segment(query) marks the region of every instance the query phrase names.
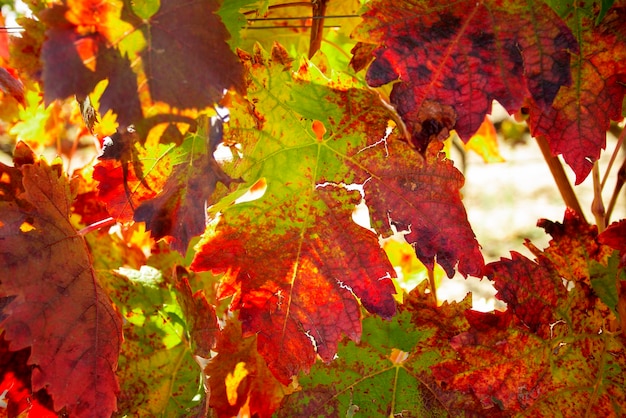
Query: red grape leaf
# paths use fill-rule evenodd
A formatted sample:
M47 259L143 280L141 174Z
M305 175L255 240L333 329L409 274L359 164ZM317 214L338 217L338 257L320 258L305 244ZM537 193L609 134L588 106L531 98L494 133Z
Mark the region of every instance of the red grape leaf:
M285 393L289 393L289 388L281 384L271 373L264 360L257 351L256 336L243 337L241 326L238 322L231 320L226 325L219 337L215 350L218 354L211 359L204 371L209 378L210 394L209 404L215 411L218 417L232 417L245 412L241 409L246 407L250 416L270 416L278 407Z
M294 75L282 49L275 47L270 57L258 48L253 55L241 54L248 71L249 103L233 103L227 137L229 142L239 142L245 158L230 168L247 182L226 204L219 207L220 215L204 234L191 269L227 272L220 288L220 297L235 295L230 308L238 309L244 335L257 334L258 349L280 382L288 382L291 376L310 367L317 352L326 363L332 359L343 333L356 341L360 334L360 315L355 295L367 310L389 318L395 311L391 278L395 275L374 233L355 225L351 215L361 198L357 185L362 185L367 203L372 206L375 229L386 235L391 233L392 223L385 214L389 213L395 224L407 228L412 224L415 240L434 233L431 223L441 222L468 254L460 255L449 248L453 240L445 241L437 234L423 246L415 245L418 255L431 263L436 256L451 271L461 258L461 270L478 274L482 268L482 258L461 204L458 190L462 184L462 177L435 147L424 164L419 154L386 131L390 113L373 92L356 88L355 82L348 78L325 76L312 63L304 62ZM406 193L397 183L397 170L406 179L422 175L421 190L399 202ZM260 181L267 185L261 197L241 200L237 198ZM447 211L460 220L443 219L433 213ZM439 190L451 195L437 204ZM281 87L291 83L291 92Z
M571 167L576 175L576 184L580 184L588 175L606 144L606 132L609 128L611 120L622 120L622 105L626 92L626 31L623 23L626 18L626 7L613 7L599 25L595 25L593 16L588 16L577 8L568 18L575 32L579 34L580 52L574 55L572 61L573 82L571 86L561 88L551 108L531 103L529 123L532 135L544 135L548 140L551 150L555 154L562 154L564 159Z
M534 248L538 261L532 261L516 253L512 253L512 259L504 259L486 266L486 273L498 290L497 297L508 304L507 312L486 313L465 312L471 329L452 338L451 343L458 355L457 359L445 361L433 368L433 372L446 388L474 395L485 408L499 408L508 416L519 413L528 416L553 416L556 409L566 416L587 416L591 413L601 416L623 416L626 399L623 375L626 364L626 342L622 334L611 332L611 312L595 295L588 281L589 272L581 275L578 269L568 270L553 261L557 249L565 254L560 260L576 261L580 265L586 259L587 269L596 268L602 261L604 251L585 252L584 248L595 248L588 244L581 248L569 246L559 239L560 232L576 227L581 221L568 214L563 224L546 224L555 234L555 240L544 254ZM594 237L587 235L589 240L595 241ZM569 281L567 288L563 280Z
M542 2L462 1L443 5L435 0L403 2L380 0L368 4L368 9L363 15L364 21L353 34L362 42L378 44L374 52L375 59L366 72L368 84L378 86L398 80L394 85L390 98L408 127L414 143L419 150L425 150L432 139L447 137L449 130L455 129L465 142L477 131L485 116L491 109L492 100L497 100L511 113L517 111L529 95L543 108L548 108L562 85L570 85L569 52L577 49L575 40L568 28L552 10Z
M2 310L6 316L0 324L13 351L31 347L29 363L37 366L32 372L32 386L35 391L45 387L53 398L55 409L65 408L71 414L78 417L109 416L116 410L116 394L119 390L115 374L122 339L120 318L98 282L85 241L77 233L69 221L72 199L68 180L61 172L61 164L50 166L43 160L36 160L26 145L18 142L14 168L1 165L2 179L0 238L3 243L1 253L0 296L17 296Z
M602 232L598 237L599 242L619 251L621 259L620 262L620 267L626 267L626 219L613 223Z
M464 182L463 176L441 152L442 142L435 142L430 145L424 158L420 158L411 148L398 141L391 141L388 143L367 147L355 154L349 164L356 164L355 169L362 166L371 177L364 182L365 200L370 210L374 228L378 231L391 231L392 227L409 231L404 237L414 248L419 259L428 267L432 269L435 261L443 267L449 277L453 276L457 262L459 273L481 276L484 263L480 249L468 220L466 212L461 200L460 190Z
M188 278L188 273L184 267L176 266L176 288L178 292L177 296L185 317L189 325L193 354L205 358L211 358L210 352L215 346L220 329L217 320L215 309L208 302L202 290L192 293Z
M285 383L301 370L308 370L318 353L325 362L332 360L343 334L358 340L361 331L358 299L369 310L387 318L395 313L394 288L390 279L395 273L379 243L376 235L352 222L352 212L361 199L360 194L343 186L354 176L344 163L347 148L364 140L356 131L384 135L388 111L372 92L342 88L332 89L324 85L294 79L282 49L276 47L272 59L257 48L254 56L244 57L249 73L249 103L232 103L228 137L229 142L239 142L245 158L230 168L247 182L234 196L239 196L263 179L267 187L262 197L246 201L229 200L237 203L221 206L219 219L210 226L199 245L191 269L195 271L209 270L227 273L220 287L220 297L234 295L230 308L238 310L245 336L257 334L258 349L277 378ZM327 133L319 139L320 129L314 130L316 120L323 121ZM298 89L291 98L285 83L297 83ZM308 71L306 64L301 67L301 77L307 77Z
M550 246L542 251L533 246L530 242L526 241L526 246L538 257L547 257L555 267L561 277L571 280L580 281L590 285L588 260L594 260L605 263L613 251L607 245L601 245L596 238L598 237L597 227L588 223L580 217L572 209L567 209L562 223L554 222L543 219L538 222L538 226L542 228L554 238L550 242Z
M82 224L89 225L107 218L109 215L107 211L105 203L98 197L97 183L93 177L94 166L89 165L74 171L72 178L72 190L76 193L76 197L73 202L71 211L75 214L80 215Z
M106 204L109 214L118 221L125 222L133 219L135 209L143 202L155 197L162 189L172 171L172 165L169 156L174 148L174 145L157 145L146 147L140 145L132 133L117 133L111 136L112 146L118 143L122 151L119 155L107 156L107 147L94 168L93 177L98 183L98 198Z
M359 305L354 296L358 296L365 307L385 317L393 316L395 309L393 285L389 279L393 271L374 234L352 222L350 204L354 205L359 200L341 198L336 190L325 192L321 190L300 203L300 223L295 219L280 222L285 212L294 212L288 201L266 214L264 221L267 232L246 230L233 226L243 222L255 225L246 217L255 215L241 212L231 221L232 213L224 213L216 230L206 234L199 245L199 250L191 266L192 270L230 271L220 288L220 297L235 295L230 308L239 310L245 336L256 333L259 351L276 377L285 384L302 369L308 370L315 359L316 351L325 362L331 362L343 333L357 340L361 331ZM306 219L325 212L326 218L319 216L314 224ZM268 201L284 200L277 197Z

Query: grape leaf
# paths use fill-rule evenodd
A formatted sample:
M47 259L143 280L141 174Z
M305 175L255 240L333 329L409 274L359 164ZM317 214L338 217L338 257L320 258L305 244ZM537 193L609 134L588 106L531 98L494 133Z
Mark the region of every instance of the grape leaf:
M203 108L219 101L223 94L223 90L233 87L243 93L243 74L241 66L225 41L230 36L216 12L220 2L213 0L161 0L159 10L145 23L138 26L143 33L148 45L140 54L144 64L152 99L156 101L163 101L179 108Z
M598 237L599 242L609 246L614 249L618 250L621 258L620 263L620 267L626 267L626 220L622 220L609 225Z
M144 265L138 270L127 268L119 268L113 273L103 273L104 284L121 310L125 320L124 330L125 340L121 353L118 374L121 384L119 400L119 413L122 417L126 414L144 416L183 416L200 402L195 397L199 391L200 369L193 358L190 345L186 335L190 330L181 307L177 302L177 296L160 271L152 267Z
M202 109L219 101L225 89L234 88L243 91L241 66L225 41L230 36L216 13L219 2L212 0L160 1L156 11L143 10L133 3L116 0L104 2L90 1L69 1L61 5L55 5L40 12L38 16L47 25L46 38L42 48L43 76L46 103L73 95L85 98L100 80L108 79L108 84L100 101L103 107L102 113L111 108L118 116L118 120L124 127L137 122L156 102L163 102L172 107L182 109L193 108ZM66 77L69 70L73 77Z
M395 313L394 288L390 278L395 273L373 233L356 225L351 218L352 211L361 198L357 191L349 191L340 185L349 175L340 157L350 142L359 141L356 126L362 126L368 131L379 129L384 132L387 112L382 104L374 105L374 94L355 91L334 91L323 86L302 89L293 99L281 96L284 83L295 83L285 64L285 51L275 47L272 60L261 49L248 58L250 96L255 112L247 116L248 103L231 108L232 115L228 134L242 144L242 152L250 158L235 168L247 184L241 190L247 190L260 179L266 179L267 189L261 198L229 206L223 209L217 223L210 226L203 238L191 266L191 270L229 271L220 288L220 297L235 295L230 308L238 309L245 337L257 332L257 347L280 382L286 383L301 369L307 370L314 361L316 352L327 362L333 358L342 333L356 340L360 334L360 314L356 295L367 309L388 318ZM324 111L329 110L329 128L336 134L333 139L320 141L313 129L313 118L310 113L300 116L293 108L304 111L308 100L321 101ZM254 129L260 124L267 126L267 133ZM373 127L366 128L365 121L373 123ZM317 106L312 110L318 114L322 111Z
M538 260L532 261L514 251L511 258L488 264L485 270L498 291L497 297L508 304L507 312L485 313L466 313L470 329L452 338L451 345L457 351L458 359L445 361L433 368L434 375L448 388L475 396L485 408L500 409L508 416L553 416L556 409L565 416L582 415L621 416L626 395L622 370L626 367L626 349L623 334L611 332L611 313L593 292L588 281L589 273L581 274L580 269L567 270L553 261L555 249L561 243L560 232L574 228L581 220L566 215L564 224L546 224L555 231L554 242L544 254L533 248ZM560 250L572 252L566 259L581 265L586 261L588 270L606 262L603 258L604 251L587 252L583 249L595 246L571 247L561 245ZM569 283L566 288L563 278Z
M472 305L469 298L461 304L445 304L442 310L432 307L432 298L424 292L426 281L408 296L399 313L390 322L373 317L363 319L363 336L360 343L344 342L339 346L338 357L331 365L314 364L309 376L299 376L300 390L288 396L278 412L277 416L391 416L404 415L427 417L449 416L452 411L471 407L465 397L443 391L434 379L430 367L445 359L455 359L455 353L448 343L449 338L466 329L467 325L462 313Z
M493 123L489 118L485 118L478 130L465 145L465 150L472 151L481 156L486 163L492 163L505 161L499 151L498 142L498 135L495 127Z
M457 262L459 273L481 276L484 261L474 234L469 224L465 210L461 200L460 190L464 182L463 176L441 152L442 143L434 141L427 151L424 159L417 157L412 149L399 142L391 142L384 146L376 146L365 149L353 158L358 165L366 167L366 171L373 176L364 184L365 200L370 210L374 228L379 231L392 230L392 226L409 232L404 237L414 248L418 257L428 268L433 269L435 260L443 267L449 277L453 276Z
M390 113L374 93L357 88L354 79L326 76L306 60L293 76L285 51L275 46L270 55L259 49L242 59L248 69L249 103L233 104L229 129L225 135L232 142L239 142L245 158L233 166L233 176L241 176L246 183L227 201L235 203L221 206L219 218L210 226L197 248L198 252L191 266L194 271L208 270L227 273L220 287L220 297L234 296L230 309L238 309L245 337L256 332L258 348L276 377L284 383L301 370L308 370L318 353L325 362L332 360L342 333L357 341L361 332L360 317L356 295L367 310L387 318L395 312L391 279L395 274L375 234L355 224L352 219L354 208L362 199L356 185L362 184L366 201L373 209L374 228L386 235L392 234L392 222L407 228L412 224L415 240L435 232L435 238L424 245L415 245L418 256L432 263L435 256L451 270L460 256L462 271L480 272L483 262L469 224L436 216L434 212L452 210L455 217L466 215L458 197L463 177L435 149L427 162L415 164L421 157L411 148L396 138L385 138ZM429 223L441 221L448 233L456 233L468 254L460 255L449 248L453 241L443 241ZM397 183L415 177L417 182L422 173L427 182L436 176L438 184L430 189L420 181L421 190L399 202L405 191ZM260 181L266 182L266 189L260 198L239 201L237 197ZM436 194L439 187L453 194L445 199Z
M133 219L134 213L139 204L155 197L162 189L172 171L171 154L175 145L157 145L145 147L140 144L134 131L117 132L109 138L110 147L105 146L97 164L94 168L93 177L98 183L98 196L106 205L110 215L120 222L125 222Z
M543 219L538 222L538 226L542 228L554 238L550 242L550 246L542 251L538 249L528 241L524 244L536 255L549 258L560 275L567 280L581 281L589 285L589 260L595 260L605 264L612 251L608 246L599 244L597 226L589 224L572 210L568 208L565 212L563 222L554 222Z
M202 290L192 293L188 278L189 272L183 267L177 265L176 270L177 281L175 286L178 292L177 297L181 306L185 318L187 319L191 341L193 354L205 358L211 358L210 351L214 348L220 328L217 322L215 310L208 302Z
M241 181L231 179L222 169L215 159L213 154L219 142L215 137L221 135L209 126L208 118L204 117L198 125L198 131L187 135L181 147L177 148L171 157L173 166L172 171L163 186L163 190L156 196L141 203L135 212L134 217L136 221L146 222L146 226L156 240L170 235L172 248L184 254L191 239L203 233L206 225L206 209L214 200L212 196L219 181L227 187L232 183ZM221 124L221 120L213 122Z
M44 160L35 160L33 153L22 143L18 143L14 159L15 167L1 166L2 180L0 239L3 243L1 253L0 296L17 296L2 310L6 316L0 324L13 351L31 346L29 364L36 365L32 374L32 388L36 391L45 387L52 397L56 411L64 408L73 415L78 417L109 416L116 410L116 395L119 387L114 373L122 339L120 318L100 286L98 277L92 267L90 254L84 240L76 232L69 220L72 198L68 180L61 172L61 164L48 165Z
M227 187L232 183L241 181L225 174L213 155L218 142L212 145L212 139L207 117L201 117L196 132L189 132L180 146L175 144L141 145L135 132L116 133L108 139L99 162L94 168L93 177L98 183L98 196L106 205L109 212L116 220L145 222L147 228L155 239L167 237L174 249L184 254L191 239L204 231L206 223L206 207L211 205L213 194L219 181Z
M568 28L551 9L542 2L461 1L444 5L433 0L397 2L380 0L369 3L363 17L364 21L355 31L354 36L362 42L379 45L373 52L375 59L367 71L367 82L372 86L378 86L398 80L393 86L390 99L407 125L415 146L420 150L425 150L432 139L446 139L450 130L454 129L465 142L477 131L485 116L491 109L492 100L497 100L511 113L518 110L527 96L533 97L543 110L549 107L561 86L571 84L569 52L577 49L575 40Z
M564 159L576 174L576 184L580 184L588 175L606 144L606 133L612 120L622 120L622 103L626 93L624 82L626 78L626 33L623 22L626 17L626 7L613 7L599 25L595 25L593 16L588 16L581 10L576 8L565 18L577 35L581 52L573 51L572 70L574 81L571 86L561 88L551 108L531 103L529 123L532 135L544 135L548 140L551 151L555 154L562 154Z
M255 336L243 337L240 323L230 319L220 335L215 350L218 354L211 359L205 369L209 382L211 395L209 404L215 411L219 417L231 417L248 412L250 416L270 416L278 407L284 395L289 392L289 388L281 384L270 372L264 360L257 351Z

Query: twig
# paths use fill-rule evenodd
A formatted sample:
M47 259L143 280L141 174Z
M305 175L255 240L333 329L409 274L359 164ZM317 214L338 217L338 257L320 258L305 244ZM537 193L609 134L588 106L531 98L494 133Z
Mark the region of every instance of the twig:
M427 268L428 277L430 289L432 293L434 301L435 307L439 306L438 305L437 291L434 274L434 269Z
M549 146L545 138L537 135L536 140L547 164L554 178L560 193L566 205L567 206L572 209L585 221L585 217L577 197L567 177L560 160L551 153Z
M613 210L615 206L616 201L621 190L626 180L626 158L617 173L617 177L616 182L609 204L606 215L606 224L608 225Z
M594 197L592 202L591 209L592 213L594 216L598 230L598 232L602 232L606 226L606 214L604 205L602 199L602 194L600 178L598 161L596 161L593 166L592 172L593 186Z
M602 191L608 178L608 176L612 168L612 166L623 143L625 134L626 133L626 129L623 129L619 137L606 170L601 184Z

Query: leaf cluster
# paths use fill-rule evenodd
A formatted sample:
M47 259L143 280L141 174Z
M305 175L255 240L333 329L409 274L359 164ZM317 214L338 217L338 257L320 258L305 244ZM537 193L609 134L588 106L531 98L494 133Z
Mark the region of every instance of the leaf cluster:
M603 210L598 162L611 124L621 120L626 89L626 5L623 1L571 2L496 0L443 3L433 0L317 2L285 4L272 1L161 0L125 1L68 0L60 2L28 2L34 17L21 17L22 37L0 37L0 141L13 161L0 164L0 406L11 416L374 416L623 416L626 412L626 347L625 220L609 225L611 208ZM595 226L587 223L568 182L559 184L568 206L562 222L538 222L553 239L545 250L525 242L534 260L517 253L486 265L462 201L463 174L445 152L452 134L488 160L498 160L496 131L487 117L495 99L510 113L525 118L531 133L551 156L561 155L580 183L591 174L596 187ZM443 275L487 278L507 310L485 313L472 310L470 295L461 302L437 302L436 288ZM397 272L421 274L426 280L407 293ZM37 154L52 148L60 156L50 162Z

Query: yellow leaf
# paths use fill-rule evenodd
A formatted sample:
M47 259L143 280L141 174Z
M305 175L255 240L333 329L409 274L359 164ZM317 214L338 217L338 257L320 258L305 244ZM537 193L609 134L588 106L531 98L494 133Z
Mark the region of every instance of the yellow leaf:
M475 152L482 157L484 161L488 163L499 162L503 162L504 158L500 155L499 150L496 130L492 122L486 117L477 132L473 135L465 146L466 150L470 150Z

